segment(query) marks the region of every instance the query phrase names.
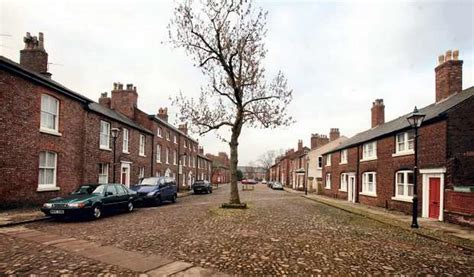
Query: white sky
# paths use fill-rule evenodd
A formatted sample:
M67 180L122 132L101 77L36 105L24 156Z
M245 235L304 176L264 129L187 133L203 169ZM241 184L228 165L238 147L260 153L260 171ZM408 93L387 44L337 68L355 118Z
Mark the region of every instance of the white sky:
M343 135L351 136L370 127L370 107L374 99L383 97L385 104L385 116L387 121L411 111L415 105L422 107L434 102L435 94L434 70L438 55L450 49L459 49L463 64L463 88L472 87L474 80L474 50L473 46L474 28L474 1L352 1L258 1L257 5L269 10L267 46L269 52L266 61L268 73L273 73L280 69L284 71L294 92L294 99L289 110L297 121L292 127L268 130L245 128L240 139L239 164L244 165L256 160L260 154L268 150L296 147L299 138L308 146L311 133L328 133L331 127L338 127ZM111 91L113 82L132 83L137 86L140 108L149 113L156 113L159 107L170 106L169 97L181 91L188 96L197 96L203 80L202 76L182 50L172 49L169 45L160 43L168 38L166 27L172 15L173 1L44 1L2 0L0 4L0 33L12 36L0 36L0 54L15 61L19 61L19 50L23 48L22 38L28 30L34 35L41 31L45 34L45 45L51 63L50 70L54 80L96 101L102 92ZM206 152L228 151L228 145L218 140L213 133L199 138ZM170 121L174 123L176 109L170 107Z

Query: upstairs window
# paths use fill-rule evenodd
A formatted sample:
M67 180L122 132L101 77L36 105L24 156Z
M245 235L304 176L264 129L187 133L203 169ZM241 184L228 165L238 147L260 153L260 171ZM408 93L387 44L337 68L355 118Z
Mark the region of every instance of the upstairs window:
M374 172L364 172L362 176L362 193L375 196L376 194L376 173Z
M40 189L44 188L44 189L56 187L56 182L57 154L54 152L48 151L40 152L39 159L39 173L38 188Z
M175 135L173 139L174 143L177 144L177 136Z
M171 134L169 130L167 133L167 139L169 142L171 138Z
M110 150L110 123L105 121L100 121L100 148L103 149Z
M343 164L347 163L347 149L343 149L345 150L341 150L340 153L340 163Z
M325 187L326 189L330 189L331 187L331 174L329 173L326 174Z
M174 165L177 165L178 157L176 150L174 150Z
M43 94L41 97L41 117L40 128L46 131L50 131L58 133L59 131L58 127L59 111L59 100L49 95Z
M162 129L163 128L159 127L157 129L157 135L158 137L162 137Z
M108 177L109 165L106 163L99 163L99 170L98 183L100 184L104 184L108 183Z
M326 157L326 166L331 166L331 154L327 154Z
M397 134L396 137L396 153L408 153L413 152L414 148L414 132L409 131L411 132L406 132Z
M129 130L124 128L123 131L123 145L122 149L123 153L129 153Z
M324 157L320 156L318 158L318 167L319 169L322 168L323 164L323 158Z
M170 155L169 151L170 153L169 148L166 148L166 154L165 152L166 156L165 159L166 157L166 164L169 164L169 155Z
M367 160L376 159L377 157L377 146L376 141L372 142L366 143L363 145L363 160Z
M414 188L414 176L413 171L407 170L403 170L405 171L400 171L396 172L396 186L395 191L396 189L395 197L411 201L413 196Z
M139 147L139 155L141 156L145 156L145 148L146 140L145 136L140 134Z
M184 140L184 148L187 148L187 140Z

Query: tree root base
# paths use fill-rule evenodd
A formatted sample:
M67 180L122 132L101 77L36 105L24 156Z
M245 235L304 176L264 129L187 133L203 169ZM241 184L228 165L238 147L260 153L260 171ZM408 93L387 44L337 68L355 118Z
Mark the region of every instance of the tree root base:
M245 209L247 208L247 204L245 203L236 204L226 203L222 203L221 206L221 208L228 209Z

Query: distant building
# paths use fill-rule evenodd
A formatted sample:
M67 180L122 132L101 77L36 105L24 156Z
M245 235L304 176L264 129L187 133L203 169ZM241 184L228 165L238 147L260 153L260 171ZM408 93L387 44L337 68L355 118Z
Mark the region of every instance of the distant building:
M229 183L230 181L230 161L228 156L227 153L223 152L219 152L218 155L206 154L206 157L210 159L212 161L211 176L211 180L212 184L220 184Z
M267 169L263 167L251 166L238 166L238 170L241 170L243 174L243 178L246 179L265 180L267 175Z

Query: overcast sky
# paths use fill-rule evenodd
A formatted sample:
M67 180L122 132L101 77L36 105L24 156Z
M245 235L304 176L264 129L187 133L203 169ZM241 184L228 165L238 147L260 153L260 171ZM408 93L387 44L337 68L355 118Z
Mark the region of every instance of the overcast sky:
M266 64L269 74L283 69L295 94L289 110L297 122L290 127L273 130L245 129L240 139L239 164L244 165L256 160L266 150L296 148L298 139L303 139L308 146L311 133L328 134L330 128L338 127L343 135L351 136L370 127L370 108L374 99L383 97L387 121L413 110L414 105L421 107L431 104L435 98L434 69L437 63L437 56L450 49L459 49L463 64L463 88L472 87L474 80L473 17L474 1L374 1L370 2L320 1L260 1L256 3L269 11ZM203 81L200 71L193 67L191 61L182 51L161 43L167 39L166 27L172 15L173 1L44 1L2 0L0 10L0 47L1 55L19 62L19 50L23 48L22 38L28 30L34 35L41 31L45 34L45 47L49 55L50 69L53 79L97 102L100 92L111 91L113 82L132 83L137 86L139 108L148 113L156 113L159 107L170 106L169 98L181 91L188 96L196 96ZM228 151L228 145L220 141L212 133L198 139L207 152ZM174 123L176 109L170 107L170 120Z

